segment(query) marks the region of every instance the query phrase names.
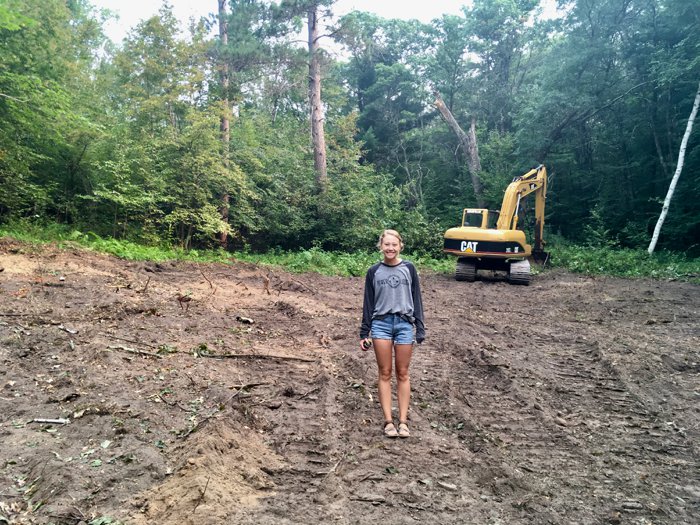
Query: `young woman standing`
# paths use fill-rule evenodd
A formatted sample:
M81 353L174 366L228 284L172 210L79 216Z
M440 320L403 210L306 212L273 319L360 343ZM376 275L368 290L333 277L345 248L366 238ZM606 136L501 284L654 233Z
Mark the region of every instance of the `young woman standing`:
M386 437L410 437L410 432L407 423L410 395L409 368L414 342L422 343L425 335L422 301L418 274L413 264L399 257L404 246L400 234L394 230L384 230L379 239L378 247L383 255L383 260L369 268L365 281L362 322L360 332L360 348L366 352L373 342L378 368L378 395L384 418L383 432ZM399 425L397 430L392 417L392 363L396 371Z

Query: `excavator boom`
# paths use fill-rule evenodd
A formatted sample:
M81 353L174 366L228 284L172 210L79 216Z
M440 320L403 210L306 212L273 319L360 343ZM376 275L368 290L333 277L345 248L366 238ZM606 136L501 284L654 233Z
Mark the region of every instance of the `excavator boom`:
M545 167L541 165L516 178L510 183L505 192L496 229L503 230L513 230L517 229L519 216L518 212L521 200L535 191L535 218L536 222L535 249L542 249L544 245L538 246L537 242L543 243L542 237L544 224L544 206L546 195L547 176Z

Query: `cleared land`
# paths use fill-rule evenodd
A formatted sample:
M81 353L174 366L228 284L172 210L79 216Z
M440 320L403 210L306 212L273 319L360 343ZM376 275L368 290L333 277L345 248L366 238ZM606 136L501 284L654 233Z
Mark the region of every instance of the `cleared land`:
M400 523L549 524L576 523L687 524L700 522L699 414L700 410L700 286L686 283L587 277L552 270L537 276L529 288L498 282L458 283L446 275L421 274L429 338L415 351L412 369L411 439L390 441L381 437L373 355L356 350L363 279L288 274L248 264L215 265L133 263L84 251L31 246L0 239L0 441L0 523L86 523L104 515L132 524Z

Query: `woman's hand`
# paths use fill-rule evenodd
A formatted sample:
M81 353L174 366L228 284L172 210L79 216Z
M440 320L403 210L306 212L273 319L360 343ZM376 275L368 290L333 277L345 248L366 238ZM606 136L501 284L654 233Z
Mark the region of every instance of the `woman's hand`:
M363 351L367 351L372 346L372 342L370 338L365 338L360 341L360 349Z

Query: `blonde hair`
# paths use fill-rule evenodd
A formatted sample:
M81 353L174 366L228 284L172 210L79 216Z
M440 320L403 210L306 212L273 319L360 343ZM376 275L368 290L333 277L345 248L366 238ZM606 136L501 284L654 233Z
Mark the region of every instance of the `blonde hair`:
M405 247L401 235L396 230L390 229L385 229L380 236L377 244L377 248L381 250L382 241L386 235L390 235L395 237L399 240L401 251Z

